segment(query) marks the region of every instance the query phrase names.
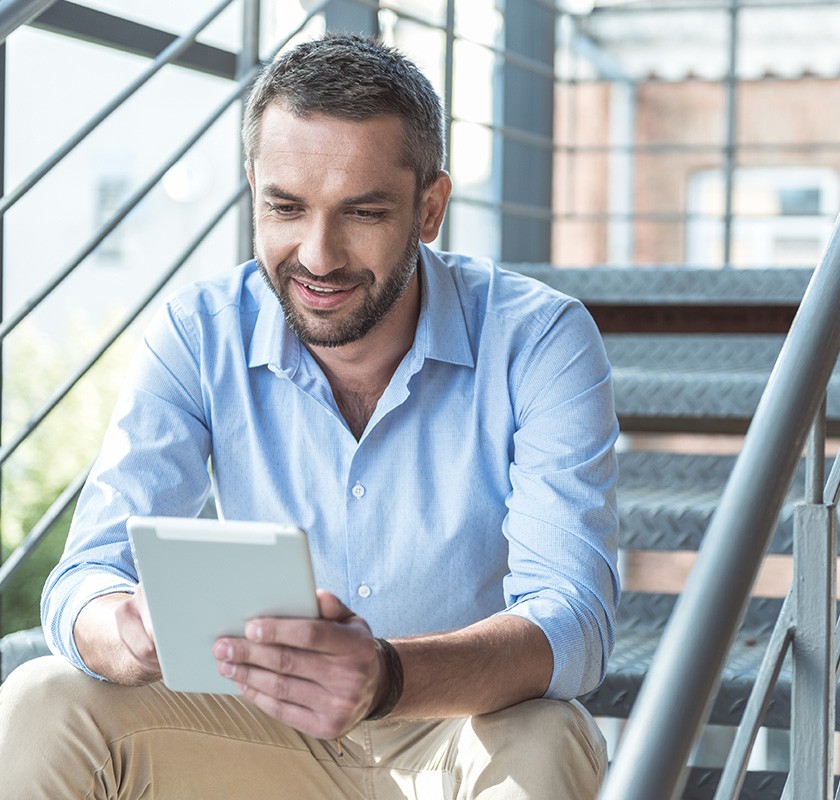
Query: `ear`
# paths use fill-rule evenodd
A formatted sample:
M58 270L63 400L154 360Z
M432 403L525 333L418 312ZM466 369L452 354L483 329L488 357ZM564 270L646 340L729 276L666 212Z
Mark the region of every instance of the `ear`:
M432 242L436 237L443 221L446 208L452 187L451 181L447 172L441 170L434 182L423 191L420 204L420 240L426 243Z
M251 187L252 197L254 196L255 188L254 178L253 163L250 159L246 159L244 163L244 167L248 181Z

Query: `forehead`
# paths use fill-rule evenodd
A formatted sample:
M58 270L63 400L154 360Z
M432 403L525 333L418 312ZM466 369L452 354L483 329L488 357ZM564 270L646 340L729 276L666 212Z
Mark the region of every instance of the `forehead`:
M271 104L266 108L260 124L255 157L256 173L271 180L325 181L329 184L338 181L384 181L402 183L408 180L413 188L414 174L403 160L404 132L402 120L394 116L380 116L361 121L353 121L323 114L298 116L278 104Z

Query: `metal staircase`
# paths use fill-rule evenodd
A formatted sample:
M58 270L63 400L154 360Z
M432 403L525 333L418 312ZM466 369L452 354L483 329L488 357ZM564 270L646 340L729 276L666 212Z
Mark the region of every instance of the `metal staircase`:
M667 800L671 798L805 798L833 796L833 730L835 726L834 559L837 551L834 506L840 474L825 479L824 436L840 433L840 375L831 373L840 341L831 313L840 303L840 239L836 231L792 343L782 347L787 329L811 279L811 270L555 269L530 263L513 266L584 300L601 326L614 370L617 408L627 446L620 454L619 504L623 552L703 552L678 610L676 595L640 589L625 593L620 611L618 643L604 685L583 699L594 715L623 721L636 712L621 741L604 795L609 800ZM115 109L169 63L218 72L232 83L227 98L112 215L51 281L0 323L0 342L98 248L224 111L237 105L255 72L260 3L242 2L243 35L240 52L223 52L195 42L201 31L236 0L226 0L182 36L160 39L100 14L101 36L128 36L144 43L152 62L140 77L0 202L0 218ZM242 183L225 200L95 349L20 430L4 436L0 454L1 467L143 311L150 306L225 215L234 213L246 189ZM70 33L88 13L68 2L0 0L0 41L26 22ZM86 469L67 486L19 547L0 566L0 595L74 501L85 478ZM741 456L645 449L644 435L744 435L761 404L763 408ZM749 588L763 554L797 555L796 590L789 598L750 598ZM791 730L791 783L785 771L746 770L748 753L758 727ZM685 767L706 722L732 728L746 718L749 723L734 739L729 767ZM40 630L13 632L0 640L0 681L19 663L46 651ZM352 1L311 3L308 20L331 8L335 24L351 12ZM250 246L247 203L240 210L241 252ZM448 57L454 40L454 0L449 0L446 13ZM810 466L798 458L815 413ZM781 351L788 355L774 374L771 399L760 400ZM824 418L817 412L825 381L828 390ZM805 498L810 503L804 513L795 507ZM368 14L377 3L357 3ZM523 55L514 53L510 62L521 66Z

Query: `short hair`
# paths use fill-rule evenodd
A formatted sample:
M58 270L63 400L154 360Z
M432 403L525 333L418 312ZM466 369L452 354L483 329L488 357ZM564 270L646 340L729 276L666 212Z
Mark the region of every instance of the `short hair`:
M304 43L282 54L263 68L250 91L243 120L242 139L247 162L251 164L256 156L259 127L264 112L270 103L279 102L298 117L319 113L356 121L361 121L384 115L393 115L402 119L404 131L403 163L416 174L418 190L428 187L436 178L443 165L444 149L443 116L440 99L429 81L413 63L396 50L373 39L351 34L327 34L324 38Z

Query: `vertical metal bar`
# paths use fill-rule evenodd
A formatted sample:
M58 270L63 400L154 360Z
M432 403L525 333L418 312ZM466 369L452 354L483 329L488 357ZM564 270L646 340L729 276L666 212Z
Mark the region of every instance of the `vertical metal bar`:
M505 58L500 68L501 86L500 122L503 128L520 131L553 140L554 108L555 11L533 0L505 0L504 31L504 50L509 53L522 55L547 67L550 74L540 76ZM501 203L532 205L545 210L545 218L524 218L503 212L501 230L501 260L508 262L549 262L551 255L551 227L553 150L503 136L501 144Z
M737 69L739 0L730 0L729 9L729 53L726 83L726 122L724 156L724 225L723 248L723 267L730 267L732 258L732 244L734 177L736 158L737 114Z
M5 42L0 45L0 198L5 191L6 121L6 67L7 49ZM5 264L4 255L5 251L4 234L5 218L0 214L0 320L2 322L4 302L4 274ZM0 341L0 421L2 421L3 413L4 365L3 355L6 345ZM0 594L0 639L4 632L3 620L4 622L2 594ZM0 523L2 523L2 468L0 468ZM3 562L3 549L2 528L0 525L0 567ZM0 674L2 674L2 663L0 663Z
M446 29L444 93L445 155L445 169L451 173L452 169L451 159L452 153L452 125L453 91L455 27L455 0L447 0L446 15ZM451 237L449 213L447 213L444 219L440 235L441 250L449 250Z
M240 81L259 61L260 29L260 0L242 0L243 26L241 49L237 57L236 77ZM250 191L240 201L238 207L238 234L237 247L238 261L243 262L253 258L252 199ZM243 120L247 96L242 99L240 122ZM242 147L238 142L238 162L243 164ZM245 178L244 166L239 174Z
M836 507L829 505L803 505L796 507L794 521L794 554L796 617L796 629L792 647L793 660L791 722L791 769L788 784L789 796L797 798L829 799L833 793L834 718L835 700L835 632L837 525Z
M611 152L609 158L608 197L608 211L609 215L607 259L610 264L627 267L633 263L634 241L635 155L634 151L636 108L636 89L631 81L614 81L610 83L609 119L609 132L610 142L616 149Z
M825 478L826 407L826 398L825 395L812 425L808 440L806 467L806 476L805 499L806 503L820 506L823 502Z

